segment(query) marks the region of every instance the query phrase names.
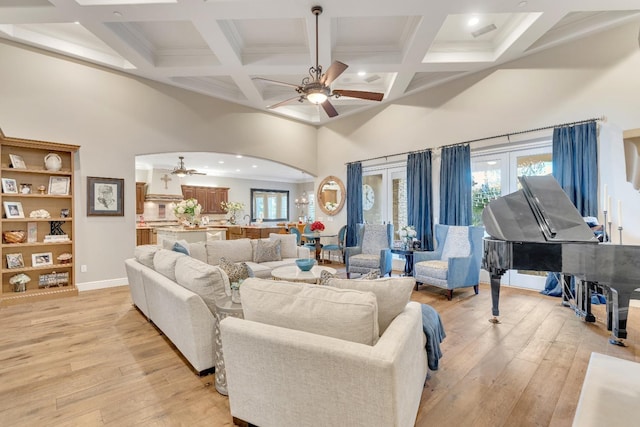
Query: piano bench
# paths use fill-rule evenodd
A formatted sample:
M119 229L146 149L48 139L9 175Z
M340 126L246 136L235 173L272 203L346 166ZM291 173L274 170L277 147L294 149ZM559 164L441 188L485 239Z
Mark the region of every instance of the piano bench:
M594 351L591 355L573 422L573 426L577 427L602 426L617 426L636 425L640 419L640 374L640 363L601 354Z

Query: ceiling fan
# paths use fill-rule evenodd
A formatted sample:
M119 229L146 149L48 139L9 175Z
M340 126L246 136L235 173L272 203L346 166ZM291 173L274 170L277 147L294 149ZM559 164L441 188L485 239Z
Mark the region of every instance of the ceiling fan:
M198 172L197 170L193 169L186 169L185 165L184 164L184 158L183 156L179 156L179 166L175 167L171 173L172 174L176 175L179 177L183 177L189 175L207 175L204 173Z
M304 77L300 85L292 84L258 77L254 77L253 80L260 80L275 84L286 86L293 87L299 95L289 99L274 104L267 107L269 109L273 109L289 103L295 100L302 103L305 99L316 105L321 105L329 117L336 117L338 113L330 101L330 98L337 98L341 96L376 101L381 101L384 95L383 93L352 90L331 90L330 84L342 74L349 66L339 61L334 61L323 75L322 68L318 63L318 17L323 11L322 6L313 6L311 12L315 15L316 21L316 64L309 69L310 77Z

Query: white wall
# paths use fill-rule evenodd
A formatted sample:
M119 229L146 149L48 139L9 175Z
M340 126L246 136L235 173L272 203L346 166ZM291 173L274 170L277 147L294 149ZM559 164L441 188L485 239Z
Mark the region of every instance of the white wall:
M326 175L335 175L346 181L346 162L420 149L433 148L474 139L605 115L608 121L601 130L601 147L600 180L608 183L613 200L622 200L624 215L624 243L640 244L640 224L636 219L640 213L640 194L624 181L624 160L617 145L621 137L620 130L640 127L640 50L638 44L638 21L631 24L512 62L501 70L490 70L462 78L439 87L409 96L395 103L382 106L359 115L332 122L318 130L318 181ZM504 138L473 145L471 149L506 143ZM330 226L337 228L347 220L344 209ZM537 132L512 139L538 138L545 132ZM617 230L617 201L613 207L613 229Z
M126 277L123 260L132 256L135 242L135 155L162 152L209 151L244 154L277 161L316 175L316 128L310 126L154 82L136 78L1 41L0 46L0 126L6 136L81 145L76 164L75 205L74 217L76 250L75 262L77 283L101 282L106 285ZM86 217L86 176L125 178L125 217ZM87 273L80 273L79 265L87 265Z

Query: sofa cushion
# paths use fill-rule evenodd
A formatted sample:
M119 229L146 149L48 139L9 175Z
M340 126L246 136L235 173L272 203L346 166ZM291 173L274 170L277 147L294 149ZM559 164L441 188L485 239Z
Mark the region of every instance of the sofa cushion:
M376 297L378 309L378 318L380 335L382 335L386 329L396 316L402 312L410 299L412 291L415 285L415 279L411 277L394 277L371 280L354 280L333 278L327 281L327 285L342 289L351 289L366 292L372 292Z
M181 257L177 259L175 269L176 282L183 287L199 295L203 300L212 313L215 313L215 301L227 298L226 289L229 285L229 280L221 269L215 266L212 266L190 257Z
M207 263L207 257L206 244L203 240L202 242L195 242L188 245L190 256L202 262Z
M258 263L274 261L279 261L282 259L281 252L281 243L279 240L259 239L256 242L255 249L253 253L253 262Z
M229 261L233 262L252 261L253 257L252 247L250 239L236 239L234 240L227 240L211 241L206 243L207 253L207 263L211 265L220 265L220 258L225 258Z
M292 234L282 234L272 233L268 236L271 241L276 240L280 241L281 245L281 258L298 258L297 245L297 239L296 235Z
M370 292L363 292L355 290L280 281L248 278L240 288L243 310L245 319L281 327L303 331L369 345L375 345L379 336L377 304L375 295Z
M176 279L175 274L175 266L178 258L187 256L182 253L176 252L169 250L164 249L160 249L155 253L153 262L154 266L154 270L168 278L173 281L177 280Z
M230 283L234 283L242 281L250 277L254 276L249 266L244 262L238 263L234 263L229 261L223 257L220 261L219 267L225 272L229 279Z
M134 254L135 259L142 264L148 267L153 269L154 267L153 261L155 253L160 249L157 245L141 245L135 247Z
M448 267L448 260L430 260L428 261L422 261L415 264L415 276L423 276L447 281Z

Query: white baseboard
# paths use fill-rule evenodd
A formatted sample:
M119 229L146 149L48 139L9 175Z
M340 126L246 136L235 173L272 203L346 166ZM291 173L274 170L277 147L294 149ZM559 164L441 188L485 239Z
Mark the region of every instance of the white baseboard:
M122 286L128 286L128 278L122 278L120 279L115 279L99 281L91 282L80 283L76 283L76 286L80 292L84 291L100 289Z

